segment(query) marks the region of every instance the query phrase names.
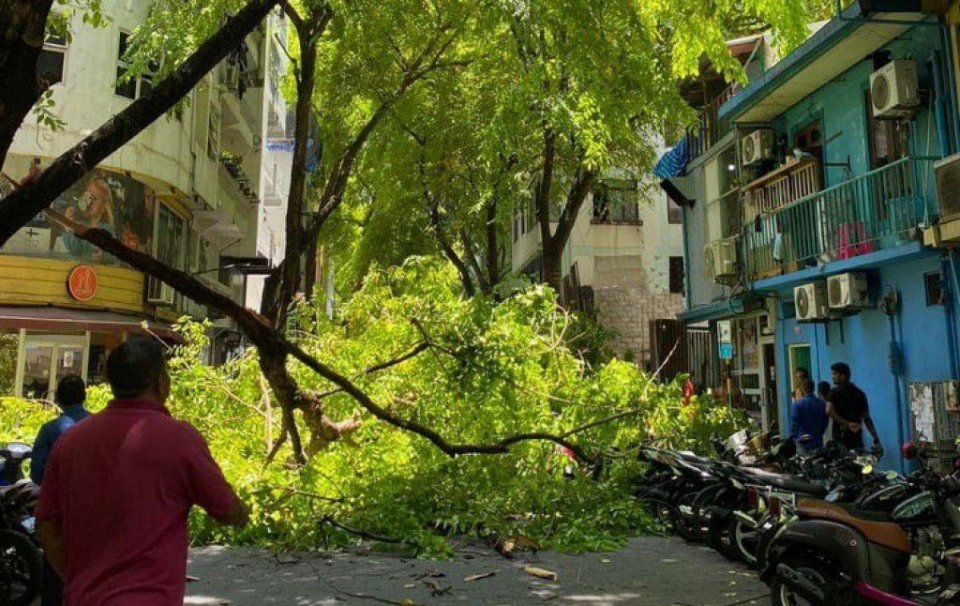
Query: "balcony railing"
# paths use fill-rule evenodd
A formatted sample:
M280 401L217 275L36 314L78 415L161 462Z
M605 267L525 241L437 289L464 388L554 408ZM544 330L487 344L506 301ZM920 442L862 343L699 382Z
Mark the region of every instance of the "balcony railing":
M822 187L820 163L814 158L807 158L799 161L794 161L764 175L742 188L744 197L744 206L748 212L773 213L800 199L820 191Z
M690 159L692 160L700 156L716 144L730 130L727 123L721 123L718 118L718 109L738 91L734 84L726 88L713 100L702 109L698 118L698 123L688 129L686 135Z
M863 175L816 193L803 197L772 212L761 212L752 224L745 226L743 233L744 258L748 275L753 279L794 271L806 266L854 257L908 241L924 208L925 200L918 177L918 160L911 158L904 158Z

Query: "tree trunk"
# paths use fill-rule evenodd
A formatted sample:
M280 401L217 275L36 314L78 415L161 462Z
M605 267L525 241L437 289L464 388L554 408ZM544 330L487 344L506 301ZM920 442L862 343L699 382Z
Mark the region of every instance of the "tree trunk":
M36 74L37 63L44 41L46 23L53 0L0 0L0 14L5 22L0 31L0 84L5 92L0 97L0 166L2 166L14 137L21 124L42 93Z
M485 261L488 287L491 293L500 280L499 250L498 241L498 227L496 219L497 213L497 198L495 193L486 205L486 217L485 230L486 238Z
M304 250L312 247L314 238L305 247L301 245L304 218L303 214L307 175L305 168L308 153L313 94L316 72L318 35L313 34L314 23L299 21L296 28L301 49L301 56L297 71L297 99L295 109L295 141L293 153L291 177L286 215L286 246L284 260L280 268L281 275L274 295L276 299L273 303L270 318L278 326L282 324L289 307L301 285L301 262ZM329 18L325 12L319 24L321 33ZM307 272L313 266L308 259Z
M14 233L45 208L59 195L104 159L128 142L171 108L194 88L203 76L224 59L266 16L279 0L252 0L235 16L227 20L226 24L198 48L196 52L172 74L161 82L148 94L135 101L59 158L36 178L25 184L0 201L0 246L4 245ZM8 87L15 83L3 83Z
M555 291L560 304L564 304L564 294L562 286L562 274L563 276L562 260L563 246L543 246L542 251L543 275L543 281Z

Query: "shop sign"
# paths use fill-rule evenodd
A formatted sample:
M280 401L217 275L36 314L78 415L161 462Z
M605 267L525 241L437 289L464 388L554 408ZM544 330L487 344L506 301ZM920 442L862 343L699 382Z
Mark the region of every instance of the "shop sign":
M92 300L96 294L98 286L98 278L96 272L91 266L85 265L78 265L71 270L68 276L67 285L68 294L76 301L85 302Z

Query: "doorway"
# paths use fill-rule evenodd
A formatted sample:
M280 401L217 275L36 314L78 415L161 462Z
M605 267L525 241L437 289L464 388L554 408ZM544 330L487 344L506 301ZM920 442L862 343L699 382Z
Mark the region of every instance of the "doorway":
M87 377L87 340L85 336L73 335L33 335L27 334L24 339L16 394L27 399L53 400L57 383L63 377L72 374L78 375L86 381Z

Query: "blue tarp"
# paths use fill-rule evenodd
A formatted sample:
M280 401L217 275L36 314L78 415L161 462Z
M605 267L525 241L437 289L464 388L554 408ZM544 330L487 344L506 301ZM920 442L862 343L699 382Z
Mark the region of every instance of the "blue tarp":
M687 139L683 137L678 144L670 150L663 154L657 163L654 169L654 175L661 179L684 176L689 159Z

